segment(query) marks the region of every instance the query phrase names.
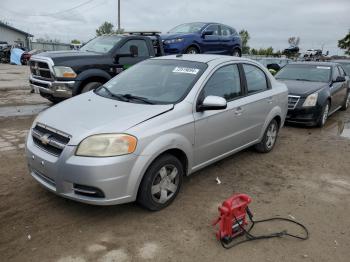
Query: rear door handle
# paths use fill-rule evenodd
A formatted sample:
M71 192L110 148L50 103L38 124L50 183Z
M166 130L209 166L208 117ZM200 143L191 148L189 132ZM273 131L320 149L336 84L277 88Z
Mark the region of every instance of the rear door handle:
M271 104L273 103L273 97L271 96L272 97L268 97L267 100L268 103Z
M240 107L238 107L236 108L234 113L236 114L234 115L238 115L238 116L242 114L244 110Z

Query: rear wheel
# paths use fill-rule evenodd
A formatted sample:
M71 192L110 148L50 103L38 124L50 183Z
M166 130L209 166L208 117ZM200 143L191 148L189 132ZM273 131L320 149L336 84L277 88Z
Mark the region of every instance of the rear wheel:
M321 114L317 123L316 126L321 127L323 127L325 125L328 118L330 106L330 102L328 100L323 107Z
M271 151L275 145L276 142L279 129L279 127L277 122L274 118L269 124L266 129L262 139L260 143L255 146L255 148L258 152L262 153L266 153Z
M186 49L185 53L188 54L199 54L200 53L198 49L196 47L192 46L190 46L190 47Z
M241 52L238 48L234 48L236 49L233 49L232 54L232 56L241 57Z
M169 205L175 198L179 191L182 184L183 174L183 167L181 163L174 155L167 154L160 157L153 162L148 169L140 185L137 200L139 204L148 209L153 211L157 211Z
M81 93L85 93L90 91L93 90L94 90L103 84L104 83L98 82L89 82L91 83L87 83L82 89Z

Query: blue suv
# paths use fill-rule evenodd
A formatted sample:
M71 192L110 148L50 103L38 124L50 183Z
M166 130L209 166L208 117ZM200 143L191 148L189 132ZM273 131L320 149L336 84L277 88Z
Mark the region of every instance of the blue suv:
M182 24L170 30L167 34L163 34L161 37L163 41L165 54L169 55L172 54L184 53L189 54L205 53L218 54L224 54L236 56L241 56L241 39L236 30L229 26L217 23L193 22L195 23L190 23Z

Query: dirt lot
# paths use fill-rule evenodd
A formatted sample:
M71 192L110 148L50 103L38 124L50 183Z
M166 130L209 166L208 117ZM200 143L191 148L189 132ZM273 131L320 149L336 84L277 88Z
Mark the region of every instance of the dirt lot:
M349 197L350 193L350 111L335 113L323 129L288 126L282 129L276 148L270 154L258 154L251 150L246 150L200 171L185 179L182 190L172 205L163 211L151 213L134 204L106 207L97 207L78 203L58 197L44 189L29 176L24 157L24 138L35 116L0 118L0 247L1 261L162 261L313 261L349 261L350 251L350 231L349 227L350 207ZM306 241L285 238L251 242L230 250L223 249L215 239L214 230L210 225L217 214L217 206L234 192L245 192L254 198L251 207L257 219L274 216L293 217L307 225L311 233L310 239ZM287 228L292 232L296 228L283 224L265 224L256 228L256 233L270 232ZM11 99L0 107L0 111L6 106L18 104ZM217 176L222 182L219 186L215 180ZM0 98L5 96L6 92L0 91Z

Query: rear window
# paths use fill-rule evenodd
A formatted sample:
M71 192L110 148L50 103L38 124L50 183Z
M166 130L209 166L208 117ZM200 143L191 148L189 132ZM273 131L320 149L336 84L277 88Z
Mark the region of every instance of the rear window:
M327 65L320 65L300 64L291 64L287 65L278 72L275 77L276 79L287 80L313 81L314 82L329 82L331 77L331 66Z

